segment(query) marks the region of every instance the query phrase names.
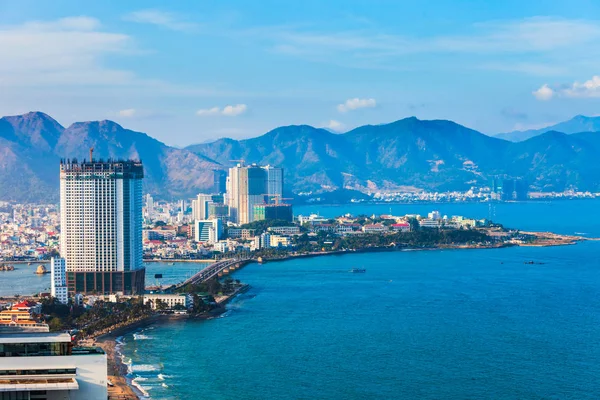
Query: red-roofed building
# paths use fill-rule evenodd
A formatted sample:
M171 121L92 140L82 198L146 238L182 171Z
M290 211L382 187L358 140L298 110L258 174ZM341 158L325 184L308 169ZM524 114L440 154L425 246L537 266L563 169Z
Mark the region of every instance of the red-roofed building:
M29 300L25 300L18 303L12 305L11 310L15 311L28 312L31 314L40 314L41 312L41 303L39 303Z
M392 224L391 226L394 231L406 232L410 232L411 228L409 223L395 223L397 224Z

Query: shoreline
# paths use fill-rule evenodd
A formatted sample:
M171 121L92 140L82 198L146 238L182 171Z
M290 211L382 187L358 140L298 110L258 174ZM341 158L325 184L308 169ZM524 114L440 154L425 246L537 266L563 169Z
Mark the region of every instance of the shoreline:
M94 344L102 348L107 355L107 359L108 379L112 382L117 393L114 397L120 399L138 399L145 398L146 394L139 389L130 377L130 373L127 364L123 361L124 355L121 348L123 344L120 338L133 333L144 328L157 324L161 324L173 321L190 320L207 320L217 318L226 312L225 306L236 297L249 289L251 285L245 284L238 288L230 295L221 297L217 302L220 307L210 312L196 315L184 314L157 314L135 322L129 325L117 328L109 333L103 334L95 338Z

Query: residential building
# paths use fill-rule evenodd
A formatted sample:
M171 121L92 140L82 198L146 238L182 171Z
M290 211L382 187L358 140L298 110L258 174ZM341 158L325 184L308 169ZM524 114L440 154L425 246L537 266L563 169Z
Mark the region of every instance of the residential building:
M266 171L266 193L269 197L267 201L268 203L277 202L276 198L280 198L283 197L283 168L275 167L268 165L262 168Z
M219 241L223 233L223 228L222 221L218 219L213 219L209 220L197 220L195 223L195 242L203 242L213 244Z
M396 223L391 225L392 230L402 232L410 232L411 228L409 223L403 222L401 223Z
M289 237L285 236L274 235L270 235L270 237L269 241L270 247L276 247L274 248L281 247L287 247L291 245L291 241Z
M218 194L224 194L226 191L226 186L227 172L223 170L213 170L213 193Z
M239 238L245 240L247 240L254 236L255 229L229 228L227 232L228 237L233 238Z
M419 220L419 226L422 228L436 228L434 229L440 228L442 224L442 220L441 219L437 219L425 218L427 219L423 219Z
M68 289L70 293L115 293L134 294L143 292L145 272L142 261L142 181L144 174L143 165L137 161L92 160L80 162L74 160L60 160L60 211L61 217L60 254L66 261Z
M64 258L56 258L52 257L50 265L51 269L51 296L55 298L59 302L63 304L68 304L68 290L66 280L66 262Z
M389 231L388 227L382 224L367 224L362 227L363 232L368 233L379 233Z
M13 327L0 330L0 399L39 399L56 400L69 399L74 400L107 399L107 355L99 348L91 348L73 347L70 334L48 332L48 326L44 324L46 331L40 331L32 327Z
M254 221L254 205L265 203L265 195L268 195L266 185L267 172L262 168L254 164L246 167L239 163L237 166L229 169L228 196L230 219L233 222L242 225Z
M144 294L143 299L144 304L150 303L153 309L159 308L160 302L164 303L166 309L172 309L179 305L189 309L193 307L193 298L191 294Z
M295 226L290 226L270 227L269 226L268 231L275 234L291 236L292 235L299 235L300 233L300 227L293 225Z

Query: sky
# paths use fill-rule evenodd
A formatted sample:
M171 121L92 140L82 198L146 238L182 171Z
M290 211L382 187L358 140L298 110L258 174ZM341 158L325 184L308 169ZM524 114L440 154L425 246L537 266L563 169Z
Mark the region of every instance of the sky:
M361 125L387 123L413 115L421 119L449 119L488 134L547 126L581 114L591 116L600 114L600 1L469 1L315 0L289 1L280 0L110 1L60 1L0 0L0 115L14 115L32 111L44 111L66 126L77 121L111 119L130 129L144 132L172 146L184 146L224 137L241 138L255 137L281 125L306 124L344 132Z

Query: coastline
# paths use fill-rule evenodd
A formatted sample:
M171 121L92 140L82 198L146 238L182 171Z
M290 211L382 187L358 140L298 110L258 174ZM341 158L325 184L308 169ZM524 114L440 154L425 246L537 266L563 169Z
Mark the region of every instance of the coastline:
M108 379L115 385L109 389L109 399L113 398L122 400L126 399L130 399L134 400L146 397L145 393L140 390L129 376L130 372L128 366L124 361L124 356L121 350L122 343L121 338L137 331L155 324L191 319L200 320L206 320L216 318L226 312L225 306L237 296L247 291L250 286L246 284L236 289L231 295L223 296L216 300L220 307L210 312L196 315L182 314L157 314L116 329L95 338L93 344L103 349L107 355L107 359Z

